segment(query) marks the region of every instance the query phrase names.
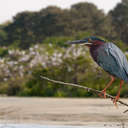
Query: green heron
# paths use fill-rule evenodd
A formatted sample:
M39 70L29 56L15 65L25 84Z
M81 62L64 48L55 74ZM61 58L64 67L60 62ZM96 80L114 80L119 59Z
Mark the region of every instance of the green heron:
M120 80L120 87L118 91L117 95L113 101L115 105L118 100L120 96L120 92L123 84L125 82L123 81L128 82L128 62L125 55L123 53L116 45L110 42L111 43L107 43L103 40L94 36L93 36L86 38L82 40L79 40L68 42L70 44L82 44L88 46L90 50L90 53L95 62L107 72L110 74L111 78L111 80L104 89L103 89L101 94L99 95L102 96L103 94L105 99L106 97L106 89L111 86L115 79L115 77L119 78Z

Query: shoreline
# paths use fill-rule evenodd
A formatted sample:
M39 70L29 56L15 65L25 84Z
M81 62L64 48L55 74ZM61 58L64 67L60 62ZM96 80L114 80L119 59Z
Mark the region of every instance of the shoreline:
M110 99L92 98L45 98L39 97L41 98L35 97L0 97L0 123L28 124L32 124L53 125L73 125L77 126L84 125L109 125L113 124L119 125L123 123L127 124L128 122L128 117L127 113L125 114L122 112L127 108L122 105L118 105L118 109L115 107ZM126 102L127 102L127 99L121 99Z

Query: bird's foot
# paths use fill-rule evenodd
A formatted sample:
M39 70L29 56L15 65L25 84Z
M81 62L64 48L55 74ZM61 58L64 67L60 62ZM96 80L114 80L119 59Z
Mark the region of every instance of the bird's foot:
M117 95L113 100L114 105L118 108L117 102L119 99L119 95Z
M98 96L106 98L106 89L105 89L101 91L102 92L98 94L100 95Z

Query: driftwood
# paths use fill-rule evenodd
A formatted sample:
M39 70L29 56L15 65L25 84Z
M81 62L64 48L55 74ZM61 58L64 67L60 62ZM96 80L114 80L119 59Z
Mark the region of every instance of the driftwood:
M54 83L61 84L71 86L80 88L84 89L88 91L90 91L97 94L101 93L103 92L95 89L94 89L83 86L76 84L71 83L67 83L60 81L54 80L44 76L39 76L43 79ZM124 101L118 100L117 102L123 105L128 107L128 104L123 102ZM107 97L112 99L113 100L116 98L111 95L106 93L106 95ZM123 112L124 113L128 112L128 109Z

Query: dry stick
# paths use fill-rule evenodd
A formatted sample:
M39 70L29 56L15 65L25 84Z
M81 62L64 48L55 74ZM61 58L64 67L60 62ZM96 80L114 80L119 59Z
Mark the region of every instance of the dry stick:
M40 76L42 79L47 80L54 83L61 84L65 85L72 86L84 89L88 91L90 91L98 94L103 92L95 89L94 89L83 86L76 84L70 83L66 83L61 81L53 80L44 76ZM123 102L123 101L120 100L116 101L123 105L128 107L128 104ZM113 97L113 96L106 93L106 95L108 98L115 99L115 97ZM128 110L126 110L122 113L126 113Z

